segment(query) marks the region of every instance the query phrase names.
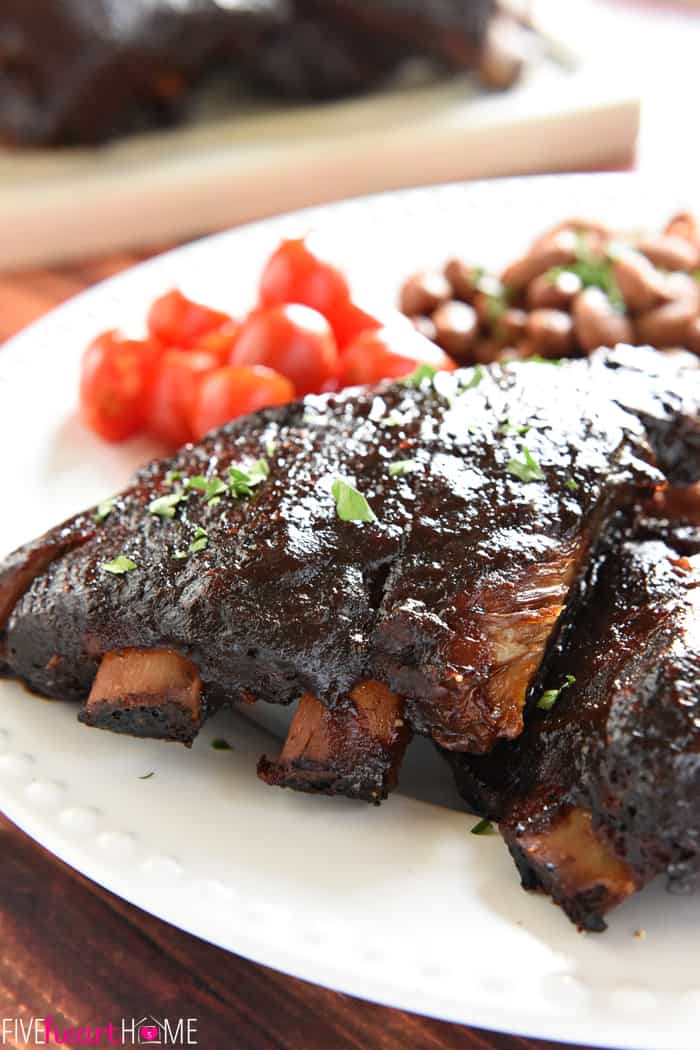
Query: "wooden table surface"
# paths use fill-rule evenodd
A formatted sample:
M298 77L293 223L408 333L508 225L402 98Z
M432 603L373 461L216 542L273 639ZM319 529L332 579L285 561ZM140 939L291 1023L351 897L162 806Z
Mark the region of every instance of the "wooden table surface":
M58 1026L77 1027L147 1015L197 1018L198 1045L206 1050L419 1050L555 1050L563 1045L485 1032L377 1006L288 977L211 946L131 906L69 869L0 817L0 1019L52 1016ZM0 277L0 342L59 302L147 255L112 256L86 265L46 269ZM4 1045L19 1050L31 1045L10 1037Z

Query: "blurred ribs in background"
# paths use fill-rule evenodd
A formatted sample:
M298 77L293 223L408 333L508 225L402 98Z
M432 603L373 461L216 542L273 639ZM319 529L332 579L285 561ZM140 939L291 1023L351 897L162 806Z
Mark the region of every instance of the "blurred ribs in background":
M3 0L0 10L0 137L14 144L62 144L99 142L145 127L169 124L182 118L195 87L215 73L230 77L231 91L257 89L287 100L331 99L371 89L388 81L409 58L425 58L438 69L475 69L489 87L505 88L516 80L523 66L528 31L522 21L498 8L495 0L192 0L14 0Z

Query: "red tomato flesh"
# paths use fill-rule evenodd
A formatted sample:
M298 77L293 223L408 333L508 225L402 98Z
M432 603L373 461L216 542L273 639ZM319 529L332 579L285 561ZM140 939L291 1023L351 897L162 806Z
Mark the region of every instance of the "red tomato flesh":
M145 407L149 390L154 377L159 351L152 341L125 340L115 331L108 331L97 337L87 348L82 359L79 395L82 420L98 435L110 443L123 441L142 431L145 421Z
M149 333L164 346L183 349L190 349L209 332L231 322L231 317L227 314L186 298L178 289L174 289L154 301L149 311L147 321Z
M220 359L217 354L206 351L191 351L186 353L176 350L170 350L163 353L159 369L150 393L147 417L147 424L149 431L173 449L193 439L191 421L199 388L203 378L220 367Z
M327 321L319 312L303 305L287 304L256 312L244 322L230 358L230 364L240 366L263 365L285 375L292 383L298 396L321 391L339 372L339 358L333 333Z
M350 289L344 274L325 257L317 239L311 235L305 238L283 240L270 257L262 273L259 288L259 303L265 307L293 303L305 305L320 312L334 328L337 318L350 301Z
M198 390L192 418L193 435L197 440L213 429L239 416L254 412L264 407L288 403L294 399L294 388L289 379L270 369L262 366L240 367L228 365L205 376Z
M334 316L333 328L341 355L347 347L362 333L371 330L378 330L384 323L352 302L348 302L344 307L338 309Z
M384 379L399 378L410 374L421 364L427 364L438 370L453 371L458 366L447 354L408 325L398 324L394 327L387 327L374 331L365 332L355 339L343 355L341 363L341 381L343 386L370 384Z
M215 354L218 360L219 365L223 366L228 363L230 355L241 329L241 325L238 321L232 320L227 322L219 328L214 329L206 334L196 343L195 350L200 350Z

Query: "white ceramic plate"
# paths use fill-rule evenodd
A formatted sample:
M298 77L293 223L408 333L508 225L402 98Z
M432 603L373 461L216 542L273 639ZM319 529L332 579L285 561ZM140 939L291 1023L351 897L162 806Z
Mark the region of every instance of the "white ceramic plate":
M192 751L96 732L77 725L74 708L33 698L15 683L0 680L0 802L8 817L69 864L126 899L196 935L278 969L373 1000L469 1024L549 1038L642 1050L697 1050L697 1019L700 1011L699 900L668 896L656 885L616 911L605 936L580 935L547 900L524 894L500 839L469 836L472 819L461 810L444 769L418 748L401 791L379 809L340 800L307 797L270 789L255 779L256 758L278 745L269 731L237 715L222 717L204 731ZM0 553L120 487L150 451L145 443L114 449L99 443L76 422L73 412L80 352L92 333L115 324L139 331L147 302L171 285L236 311L251 303L261 262L290 224L284 217L221 235L152 260L80 296L34 325L0 351L0 447L2 451ZM360 296L386 306L404 274L455 252L486 265L505 260L544 226L572 212L602 217L627 227L658 226L676 206L698 204L689 194L618 175L515 180L438 188L369 198L306 212L301 221L329 232ZM209 746L212 736L226 736L235 750L220 753Z

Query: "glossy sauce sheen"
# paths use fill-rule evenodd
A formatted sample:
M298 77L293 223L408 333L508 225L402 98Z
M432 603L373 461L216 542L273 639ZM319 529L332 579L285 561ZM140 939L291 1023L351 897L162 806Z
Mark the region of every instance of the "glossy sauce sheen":
M636 348L557 366L533 363L485 369L482 377L468 370L414 387L400 383L318 397L231 423L204 440L142 470L101 525L84 514L25 548L0 570L0 589L25 558L66 536L79 535L82 545L53 561L17 602L0 642L8 668L39 691L60 698L85 700L103 653L114 649L169 647L193 661L202 676L204 715L226 701L260 699L284 704L307 692L330 707L361 681L377 678L405 699L409 726L456 750L486 750L500 737L519 733L523 703L567 607L573 607L592 547L612 513L663 483L646 442L675 449L669 435L685 412L700 406L697 370L686 358L659 360ZM148 513L150 500L174 491L167 472L226 477L228 465L245 465L267 457L271 475L246 499L226 495L214 506L193 490L171 521ZM330 487L337 478L348 479L368 498L376 522L340 521ZM523 460L525 443L545 478L524 482L509 470L510 460ZM197 526L207 530L208 547L181 560L173 556L192 542ZM138 569L116 577L101 567L121 554L133 559ZM611 399L641 401L648 428ZM388 466L398 460L415 460L414 472L391 477ZM506 422L531 428L525 435L503 430ZM683 386L685 400L668 392Z

